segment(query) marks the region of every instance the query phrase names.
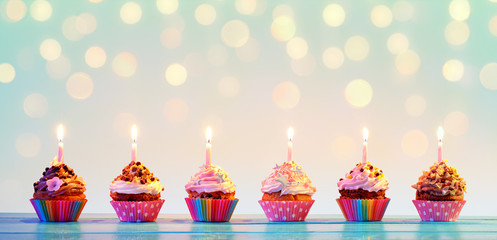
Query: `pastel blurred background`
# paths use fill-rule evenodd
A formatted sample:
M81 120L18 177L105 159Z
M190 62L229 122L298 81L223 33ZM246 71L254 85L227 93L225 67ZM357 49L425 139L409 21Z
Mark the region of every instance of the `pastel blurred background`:
M153 1L127 1L95 0L86 1L2 0L0 4L0 150L1 154L0 181L0 212L34 212L28 201L34 191L32 185L57 153L57 125L64 124L65 162L87 181L88 203L83 213L112 213L108 186L130 160L132 124L138 125L138 159L153 171L165 187L163 213L187 213L184 185L205 161L205 128L210 125L213 131L212 162L224 168L238 187L236 196L241 200L234 214L263 214L259 205L261 181L279 164L286 160L288 126L295 129L294 158L305 170L317 188L312 214L338 214L336 181L361 161L362 128L369 128L369 160L384 171L391 183L387 194L392 200L385 215L417 215L413 202L415 190L410 187L437 159L437 127L445 128L444 157L468 182L467 204L461 214L468 216L497 215L495 179L497 144L497 1L331 1L216 0L198 1L161 0Z

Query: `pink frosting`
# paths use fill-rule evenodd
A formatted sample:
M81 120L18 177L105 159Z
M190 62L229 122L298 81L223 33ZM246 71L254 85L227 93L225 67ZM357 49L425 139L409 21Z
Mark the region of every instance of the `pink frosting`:
M203 165L200 167L200 171L195 174L185 186L185 190L190 191L194 191L199 193L204 192L215 192L220 191L224 193L231 193L235 191L235 185L231 180L226 172L221 168L217 166L211 164L209 165Z
M294 195L299 194L313 195L316 191L316 188L312 184L311 180L307 176L300 165L296 164L293 160L288 162L284 162L281 166L276 165L275 169L262 183L262 187L261 191L264 193L270 193L277 192L281 191L281 195L286 194L290 194Z
M345 175L345 178L340 179L338 183L337 183L339 190L356 190L360 189L369 191L370 192L376 192L380 190L387 190L389 185L388 179L384 176L383 172L376 167L372 166L369 162L365 165L361 163L357 164L355 168Z

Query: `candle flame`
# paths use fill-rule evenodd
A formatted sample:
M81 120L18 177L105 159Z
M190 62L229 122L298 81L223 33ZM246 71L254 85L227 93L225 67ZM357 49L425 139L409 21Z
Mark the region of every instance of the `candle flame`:
M292 127L291 126L288 130L288 138L290 142L292 142L294 138L294 131Z
M438 140L441 142L443 138L444 134L444 131L442 127L440 126L438 129Z
M63 124L59 125L58 130L58 138L59 142L62 142L63 136L63 125L61 125Z
M367 128L364 128L363 131L363 136L364 142L367 142L368 138L368 132Z
M132 141L135 142L136 142L137 134L137 129L136 125L133 125L132 128Z
M206 139L208 143L210 143L212 139L212 131L210 126L208 126L206 130Z

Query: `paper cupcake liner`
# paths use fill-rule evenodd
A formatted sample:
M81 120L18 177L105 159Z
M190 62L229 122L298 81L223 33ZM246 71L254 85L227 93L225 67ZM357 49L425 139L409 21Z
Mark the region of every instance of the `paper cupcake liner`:
M199 222L225 222L229 221L239 200L237 199L232 200L224 199L214 199L192 198L185 198L190 213L193 220Z
M87 201L86 199L82 200L45 200L29 199L34 208L37 214L40 221L49 222L62 222L77 221Z
M154 201L110 201L111 204L115 211L118 216L119 220L123 222L152 222L156 220L159 214L159 212L165 200L162 199Z
M304 221L309 212L309 211L313 204L315 200L307 201L263 201L258 201L262 208L265 214L269 221L281 222Z
M384 215L386 209L390 200L391 199L336 199L337 202L343 214L347 221L381 221Z
M412 200L417 210L422 221L456 221L462 209L466 202L467 201L438 201L416 200Z

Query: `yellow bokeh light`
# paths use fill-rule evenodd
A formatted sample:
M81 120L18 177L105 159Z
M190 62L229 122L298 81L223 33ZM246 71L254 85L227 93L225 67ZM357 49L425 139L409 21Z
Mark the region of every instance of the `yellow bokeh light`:
M103 66L106 62L106 57L107 59L106 53L104 49L98 46L93 46L89 48L88 48L85 54L85 61L89 67L95 68L99 68Z
M352 81L346 86L345 93L345 97L348 103L354 107L359 108L367 106L371 101L373 96L373 90L370 84L366 81L362 79L356 79Z
M11 64L7 63L0 63L0 83L9 83L13 81L16 75L16 73L15 69Z
M287 42L286 47L286 51L289 57L293 59L300 59L307 55L308 49L308 45L306 40L300 37L295 37L293 38Z
M343 24L344 20L345 20L346 14L342 6L338 4L328 4L324 9L322 15L324 22L330 26L335 27L337 27Z
M221 34L221 38L223 41L227 46L235 48L243 46L248 40L250 36L250 31L248 27L243 21L239 20L232 20L228 22L222 27Z
M245 45L241 46L243 47L236 48L236 54L239 59L245 62L251 62L255 61L258 57L259 56L260 48L258 43L256 39L250 38Z
M96 18L92 15L88 13L84 13L76 17L76 19L75 26L77 31L82 34L89 34L95 31L96 29L97 23Z
M380 28L384 28L390 25L392 21L393 15L391 11L387 6L383 5L378 5L373 8L371 12L370 17L372 22L375 26Z
M493 62L485 65L480 72L480 81L482 85L486 88L490 90L497 90L497 63Z
M257 0L235 0L235 7L238 12L243 15L252 15L255 11L257 8Z
M99 3L103 1L101 0L88 0L89 2L94 3Z
M281 4L277 6L276 6L273 11L272 13L273 19L276 19L277 17L284 16L288 17L292 19L294 18L294 13L293 8L285 4Z
M397 1L392 7L392 10L393 16L396 20L402 22L410 20L413 16L414 14L414 8L411 2L407 0L399 0L401 1Z
M405 104L405 109L406 111L409 116L418 117L420 116L424 113L426 109L427 103L424 97L417 95L411 95L406 99Z
M50 3L48 1L44 0L35 0L30 6L30 13L31 17L37 21L45 21L49 19L52 15L52 7Z
M137 61L135 57L131 53L125 52L121 52L123 53L119 53L113 60L112 63L112 67L114 71L118 76L125 77L130 77L134 75L136 71L137 67Z
M120 12L120 16L122 21L127 24L136 24L141 19L142 15L142 10L140 6L140 5L135 2L127 2L121 7Z
M49 76L54 79L65 79L69 74L71 70L71 64L70 60L66 57L62 55L60 57L53 61L48 61L46 64L46 69Z
M178 8L178 0L157 0L156 5L158 10L163 14L168 15L172 14L176 12Z
M230 76L228 76L221 79L218 84L218 90L223 97L230 98L235 97L239 92L240 88L240 84L238 80L234 77Z
M277 107L281 108L282 109L291 109L293 108L299 103L300 99L300 91L299 89L294 83L290 82L281 82L274 88L272 96L273 100Z
M52 61L60 57L62 51L61 46L57 40L53 39L46 39L41 43L40 48L40 53L43 58L48 61Z
M70 16L63 21L62 28L62 32L66 39L73 41L77 41L82 39L85 35L77 30L79 29L76 27L78 21L78 17L74 16Z
M336 138L332 142L331 146L331 150L332 152L336 157L350 159L354 157L357 152L357 145L353 138L349 136L340 136Z
M469 18L471 10L469 2L466 0L452 0L449 6L449 13L452 18L457 21L463 21Z
M174 28L167 28L162 31L162 32L160 36L160 41L163 46L169 49L173 49L179 47L181 43L182 39L182 34L178 29Z
M22 0L10 0L6 3L5 8L7 19L13 22L17 22L24 18L26 14L27 10L27 8L25 4Z
M411 50L409 50L403 53L399 54L398 54L395 60L395 65L397 69L401 74L406 75L411 75L417 72L420 66L421 62L421 61L417 53Z
M449 60L444 64L442 69L442 73L445 79L452 82L461 80L463 76L464 72L464 64L460 61L456 59L452 59L450 60Z
M327 48L323 53L322 58L324 65L328 68L332 69L336 69L342 66L344 62L344 54L340 49L332 47L333 48Z
M172 123L178 123L184 121L188 115L189 109L189 108L186 102L181 99L177 98L173 98L173 99L168 100L165 104L163 112L166 119L168 121Z
M465 113L460 112L456 111L450 113L445 117L443 127L448 133L454 136L460 136L464 134L467 130L469 126L469 122L468 118Z
M492 35L497 36L497 16L493 16L489 22L488 26L489 30Z
M387 46L390 52L395 55L406 52L408 50L409 46L409 41L407 37L404 34L400 33L395 33L390 36L387 41Z
M423 156L426 152L428 148L429 142L427 137L425 133L420 130L414 129L416 130L411 130L404 134L401 141L401 145L403 152L407 155L411 157L416 158Z
M93 81L89 75L85 73L81 72L77 72L77 73L72 74L69 78L66 83L66 90L71 97L77 100L84 100L91 96L94 86Z
M48 110L48 102L46 98L41 94L37 93L34 93L29 95L25 98L23 103L23 107L25 114L32 118L39 118L44 117Z
M209 63L215 66L223 66L227 61L229 55L225 47L221 45L214 45L209 48L207 52L207 59Z
M294 73L298 76L304 77L309 76L313 73L316 67L316 61L313 55L309 54L308 54L303 57L304 58L297 59L293 59L291 62L291 67Z
M296 32L296 27L295 23L290 17L286 16L278 16L280 17L276 17L272 23L271 27L271 31L272 35L276 40L283 41L287 41L293 38Z
M26 133L21 135L16 139L16 141L15 146L18 153L22 156L28 158L35 157L39 152L41 146L41 142L38 136L30 133Z
M346 40L344 49L345 53L346 56L351 60L355 61L359 61L363 60L368 56L370 48L368 41L363 37L361 36L353 36Z
M187 78L187 71L184 66L181 65L177 63L175 63L168 66L165 72L165 78L167 82L173 86L179 86L185 83L185 82Z
M202 4L198 6L195 11L195 18L199 24L204 25L209 25L213 23L215 21L216 17L216 11L214 7L212 5L208 4Z
M465 43L468 39L470 34L470 30L468 26L465 22L461 21L452 21L446 26L445 31L445 37L448 43L452 45L461 45Z

